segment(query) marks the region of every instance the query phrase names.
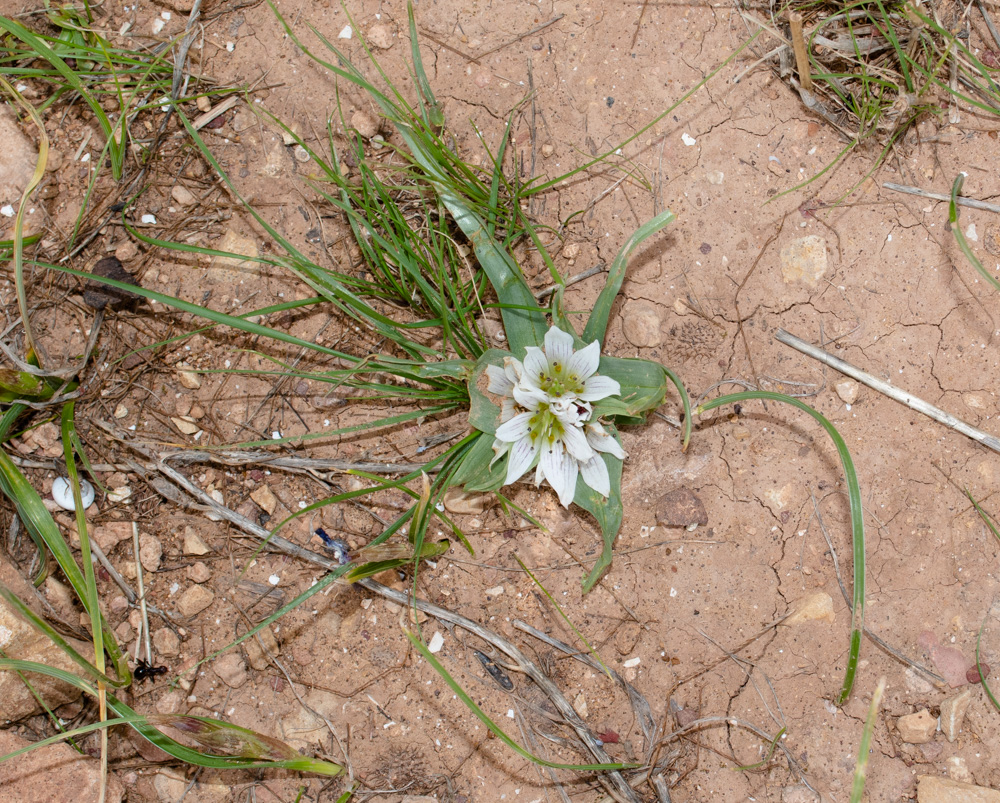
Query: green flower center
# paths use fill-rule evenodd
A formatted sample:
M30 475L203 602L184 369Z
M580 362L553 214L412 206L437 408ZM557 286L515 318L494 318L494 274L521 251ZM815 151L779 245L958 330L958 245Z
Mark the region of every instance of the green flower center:
M541 374L539 378L539 388L553 398L557 398L567 395L580 396L584 391L584 385L575 374L567 372L564 364L557 361L549 362L549 370Z
M537 410L528 421L529 437L533 445L537 448L541 443L550 447L557 441L562 439L565 434L565 427L550 409L548 404L541 404Z

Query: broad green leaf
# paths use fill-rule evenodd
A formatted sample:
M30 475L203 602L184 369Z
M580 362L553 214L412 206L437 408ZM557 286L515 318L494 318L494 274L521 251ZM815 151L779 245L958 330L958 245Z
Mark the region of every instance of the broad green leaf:
M623 516L623 508L621 500L621 482L623 461L607 453L600 454L608 468L611 494L607 499L585 484L582 477L578 477L574 503L585 509L597 520L603 539L602 552L590 573L583 580L583 593L589 592L611 564L613 554L612 550L614 542L620 530ZM620 444L620 439L617 430L613 424L608 423L603 426Z

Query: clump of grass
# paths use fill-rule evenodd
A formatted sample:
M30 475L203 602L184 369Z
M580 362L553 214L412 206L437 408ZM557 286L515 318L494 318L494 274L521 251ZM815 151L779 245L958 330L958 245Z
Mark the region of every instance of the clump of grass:
M781 74L797 90L806 108L838 131L847 143L840 155L820 175L857 146L872 147L877 154L873 170L883 161L908 128L925 114L940 115L960 103L980 113L1000 116L1000 87L997 82L1000 59L1000 40L985 4L976 5L938 2L914 3L897 0L856 0L847 4L820 0L792 0L781 5L762 8L747 3L747 20L768 30L786 46L779 49ZM794 63L790 55L797 44L798 53Z

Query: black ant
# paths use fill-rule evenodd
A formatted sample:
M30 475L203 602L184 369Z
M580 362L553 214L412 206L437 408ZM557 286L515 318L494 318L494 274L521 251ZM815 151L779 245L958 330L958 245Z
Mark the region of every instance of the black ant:
M165 674L170 670L165 666L155 666L145 659L140 659L133 673L135 681L141 683L148 679L153 679L159 675Z

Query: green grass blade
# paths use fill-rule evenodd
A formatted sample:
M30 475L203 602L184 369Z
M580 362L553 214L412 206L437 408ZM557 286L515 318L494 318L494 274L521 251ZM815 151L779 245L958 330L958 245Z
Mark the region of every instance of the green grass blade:
M27 606L12 592L4 586L0 584L0 596L25 619L38 630L47 636L54 644L95 681L100 681L115 687L123 687L132 681L130 675L122 680L113 680L99 670L85 658L50 625Z
M801 400L783 394L764 391L750 391L726 395L701 404L696 412L700 414L727 404L753 400L782 402L798 408L816 420L833 440L842 464L849 495L853 550L853 594L851 639L845 676L837 701L837 705L843 705L850 695L858 665L865 610L865 538L861 492L853 460L843 438L829 420Z
M949 226L962 252L970 263L989 284L995 289L1000 290L1000 282L986 269L970 247L959 225L959 207L956 200L964 183L965 173L959 173L953 184L949 208Z
M103 132L106 141L115 142L114 133L115 129L101 105L87 88L74 70L69 67L63 59L38 36L16 21L0 16L0 28L23 42L40 57L49 62L72 88L77 91L94 114ZM112 174L116 181L120 179L123 165L124 144L119 142L119 147L112 151L121 149L121 154L112 159Z
M80 597L91 622L100 622L103 618L101 613L96 580L90 547L90 542L73 445L76 433L74 420L75 402L71 401L63 405L61 419L61 432L64 452L63 456L74 501L76 525L80 540L81 558L83 569L84 594ZM105 667L103 628L95 626L91 630L94 647L94 664L98 671L103 674Z
M535 576L522 560L516 553L512 553L514 558L529 577L539 588L545 595L563 619L572 630L580 641L585 645L587 649L600 666L607 677L611 678L612 674L599 655L586 638L574 624L551 594Z
M878 712L886 685L886 677L881 677L872 698L862 734L850 798L850 803L861 803L863 798L869 760L871 741Z
M766 756L761 761L748 765L743 765L733 768L736 771L752 771L760 769L767 765L770 761L782 736L786 733L786 727L782 727L771 741Z
M0 763L41 748L63 741L70 741L76 737L82 736L97 730L122 725L137 723L143 721L143 716L137 716L133 718L123 717L103 721L95 722L66 731L62 731L55 735L27 745L0 757Z
M88 595L86 579L60 530L35 489L27 480L5 451L0 448L0 490L14 505L22 522L37 545L55 558L78 598L83 602ZM111 650L120 674L124 677L128 676L127 667L121 671L124 660L117 648L117 643L110 628L98 608L91 617L92 631L99 627L103 629L103 640Z
M981 659L981 642L984 630L989 619L994 612L992 605L984 617L977 635L976 650L976 666L978 675L987 696L996 709L1000 712L1000 700L998 700L988 683L986 676L983 670L983 663Z

